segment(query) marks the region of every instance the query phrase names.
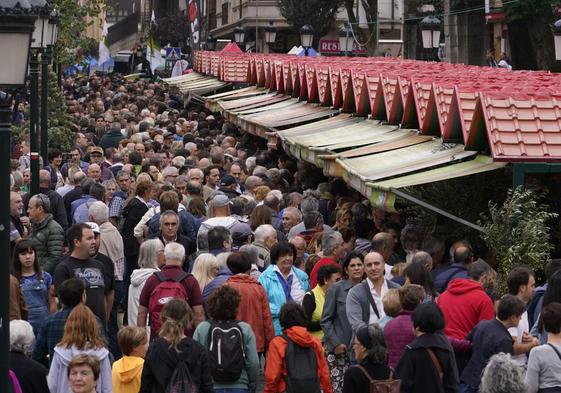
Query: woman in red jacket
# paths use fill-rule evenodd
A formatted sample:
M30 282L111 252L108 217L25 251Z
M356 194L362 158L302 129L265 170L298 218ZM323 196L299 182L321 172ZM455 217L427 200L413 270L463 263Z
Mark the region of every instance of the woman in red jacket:
M275 337L270 344L266 362L265 375L265 384L264 393L278 393L285 392L290 393L293 391L287 385L286 381L290 379L287 368L287 363L290 364L290 361L285 361L288 346L293 345L306 348L312 348L315 354L317 367L317 382L323 393L333 393L329 375L329 371L320 341L309 333L306 328L307 324L307 319L304 309L298 304L292 302L288 302L282 306L279 315L279 321L283 329L283 335Z

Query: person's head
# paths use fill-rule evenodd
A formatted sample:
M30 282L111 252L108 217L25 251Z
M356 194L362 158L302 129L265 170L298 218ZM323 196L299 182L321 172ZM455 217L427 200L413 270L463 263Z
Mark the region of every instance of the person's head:
M307 327L307 319L306 314L303 308L300 304L293 302L286 302L281 308L279 314L279 321L281 326L284 331L294 326Z
M433 267L439 265L443 263L443 259L445 255L445 246L444 242L440 239L436 237L432 236L427 236L424 240L422 246L423 251L429 253L432 259Z
M270 250L278 241L276 229L272 225L268 224L264 224L257 227L254 232L255 240L263 245Z
M406 225L402 230L400 236L400 241L403 248L406 252L411 252L415 251L420 250L422 245L423 239L423 233L417 228L413 225Z
M394 238L390 233L382 232L375 234L371 243L371 251L376 252L382 255L385 260L391 257L393 253L395 243Z
M220 167L216 165L211 165L204 169L205 183L208 187L209 187L213 189L217 186L220 176Z
M272 217L273 211L269 207L264 205L261 205L254 208L249 217L251 229L254 230L258 227L265 224L272 224Z
M117 342L122 353L126 356L134 356L143 358L145 357L148 345L148 338L146 329L135 326L123 326L117 334Z
M343 240L342 236L339 232L335 231L329 232L324 232L322 236L322 249L324 256L333 258L337 263L344 255Z
M424 251L419 251L414 253L412 259L411 258L411 263L418 263L422 264L427 272L429 272L432 270L433 264L432 258L430 254Z
M57 289L59 301L64 307L73 308L79 304L85 301L85 287L84 283L79 279L75 278L71 278L64 281L60 285Z
M10 351L23 353L27 355L32 348L33 343L35 339L35 336L33 332L33 329L29 322L22 320L11 320L9 323L9 327Z
M178 346L183 336L185 329L190 328L194 319L192 310L185 300L175 298L170 300L165 304L160 316L162 324L159 332L159 336L168 342L172 348L179 352Z
M109 209L106 203L99 201L97 201L90 205L88 210L88 214L89 220L99 225L101 225L109 220Z
M399 289L399 295L401 307L403 310L412 311L420 304L423 302L425 295L425 291L423 287L419 285L415 284L407 284L400 288Z
M535 275L533 271L529 268L524 266L515 266L507 276L507 281L508 293L512 295L517 296L525 303L529 301L532 297L535 286Z
M41 193L31 197L29 201L27 210L28 216L31 222L35 224L41 223L51 212L51 203L49 197L46 195Z
M94 147L90 152L90 163L98 165L102 164L104 160L103 155L103 149L100 147Z
M119 186L120 190L126 193L130 190L131 186L131 175L127 172L122 170L118 172L117 171L116 179Z
M161 266L165 263L164 252L164 245L158 237L153 239L147 239L140 245L138 261L139 268L144 269L150 268L152 269L156 269Z
M208 250L217 250L224 249L230 251L232 247L232 238L230 232L225 227L221 226L215 226L209 230L207 234L208 240Z
M557 302L553 302L543 307L541 314L541 320L544 328L547 333L558 335L561 333L561 303Z
M22 277L22 271L32 269L37 275L39 279L43 279L42 269L41 269L33 240L25 239L16 244L13 251L12 264L12 268L15 276L19 279Z
M326 291L336 282L341 280L342 277L340 265L331 264L327 264L329 265L324 265L319 268L317 274L317 279L318 285Z
M296 254L296 251L294 245L285 241L281 241L276 244L271 248L270 253L271 264L276 264L281 271L288 271L292 268Z
M180 220L179 216L175 211L171 210L167 210L160 214L160 230L163 237L166 241L171 241L177 238L178 229L180 224Z
M209 207L212 207L215 217L226 217L230 216L230 206L231 202L227 196L223 194L216 194L211 200Z
M136 191L136 195L146 201L147 201L153 197L153 193L154 193L156 189L155 184L151 181L139 181L137 182Z
M23 200L20 193L18 192L11 191L10 194L10 214L15 217L19 217L22 213L23 205L24 207Z
M237 183L241 183L243 180L242 175L243 177L243 174L241 166L238 164L235 163L230 166L230 170L229 174L235 179Z
M423 303L416 307L412 314L412 320L416 335L425 334L432 334L441 330L444 329L445 323L444 316L441 310L437 304L433 302Z
M197 168L193 168L188 171L187 176L188 177L190 181L195 181L199 183L202 183L204 176L203 172L201 169Z
M303 258L306 251L307 244L305 239L300 236L296 236L289 240L290 243L294 245L297 251L297 258Z
M370 219L364 218L359 218L354 221L354 227L357 238L361 238L370 240L374 234L375 230L375 226L374 222Z
M311 230L318 231L322 231L324 223L323 217L319 211L311 211L309 212L305 212L303 216L303 220L304 224L306 230L311 231Z
M361 281L364 275L364 257L362 253L358 251L351 251L345 258L342 265L345 278L355 282Z
M466 265L467 265L471 264L474 260L474 256L471 247L462 245L455 249L453 256L454 263L460 263Z
M170 242L165 246L164 250L165 264L171 266L182 266L185 258L185 248L181 244L174 242Z
M479 258L477 261L473 262L469 265L467 270L469 278L480 283L486 291L493 291L496 281L496 273L489 264Z
M206 310L210 318L216 321L229 321L236 320L238 310L241 299L239 292L234 288L228 285L222 285L211 294L206 303Z
M208 253L202 253L197 256L194 262L193 266L192 271L193 276L198 280L199 286L202 291L206 285L216 277L218 273L221 266L216 256L212 254Z
M405 284L416 284L421 286L431 295L435 295L434 283L431 274L426 269L425 264L421 261L422 262L416 261L418 262L411 262L407 264L403 272L403 276L405 277Z
M84 223L79 223L72 226L67 230L66 235L72 255L80 259L87 259L96 253L96 245L94 233L90 226Z
M95 356L84 353L81 353L72 358L72 360L68 363L67 372L67 376L69 381L68 385L73 393L90 393L95 391L97 381L99 377L101 368L99 359Z
M51 179L51 175L49 171L42 168L39 172L39 186L42 188L48 188L50 187Z
M249 274L251 268L252 262L248 254L244 252L232 252L228 257L226 262L229 270L234 274Z
M350 209L338 209L336 215L336 225L338 230L350 227L352 222L352 213Z
M97 164L93 163L88 167L87 172L88 177L96 182L100 181L101 173L101 167Z
M298 208L289 206L283 210L282 223L284 232L287 233L289 232L291 228L295 226L302 221L302 214Z
M386 315L393 318L397 316L400 312L402 310L399 289L395 288L390 288L384 295L382 299L383 308Z
M374 283L378 282L384 279L385 269L385 262L382 255L376 252L369 252L364 258L364 264L365 272L370 281Z
M166 210L170 210L174 212L178 212L179 202L179 196L177 192L173 190L168 190L170 191L165 191L161 193L158 199L160 204L160 211L166 212Z
M521 317L525 310L525 304L517 297L509 294L502 296L499 302L497 309L497 318L508 328L517 327L520 321Z
M527 389L524 379L525 377L522 368L512 358L510 354L501 352L491 356L483 372L479 392L482 393L526 393Z
M101 336L99 325L95 316L91 310L85 304L77 304L70 313L64 326L64 332L62 340L57 345L61 347L70 348L73 346L80 350L102 348L107 346Z
M361 361L367 358L373 363L378 364L386 364L387 358L387 353L388 353L383 331L377 324L363 326L357 329L353 343L354 352L357 360Z

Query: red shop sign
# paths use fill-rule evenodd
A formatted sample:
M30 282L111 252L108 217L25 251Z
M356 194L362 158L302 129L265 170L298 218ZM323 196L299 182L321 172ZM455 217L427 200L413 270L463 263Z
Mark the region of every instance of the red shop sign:
M341 52L339 48L339 40L335 39L321 39L319 43L319 49L320 53L327 54L340 54ZM366 54L366 49L362 48L355 42L353 44L353 53L362 54Z

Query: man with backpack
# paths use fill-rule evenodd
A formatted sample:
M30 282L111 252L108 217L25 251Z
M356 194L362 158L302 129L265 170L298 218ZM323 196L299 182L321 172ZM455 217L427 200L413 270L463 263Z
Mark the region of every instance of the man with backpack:
M283 335L275 337L271 342L267 356L265 371L265 385L263 393L334 393L329 376L329 370L320 341L309 333L306 328L307 322L305 311L298 303L288 302L283 305L279 314L279 322L283 329Z
M148 278L139 298L139 307L137 321L137 326L142 327L146 326L146 322L148 314L150 315L149 323L151 330L151 341L157 337L161 325L160 314L165 304L171 299L178 298L186 301L193 310L195 318L195 326L184 333L188 336L191 337L196 326L204 320L203 300L197 280L192 275L185 272L182 268L185 257L185 250L182 245L174 242L169 242L164 249L165 264L160 271L155 273Z

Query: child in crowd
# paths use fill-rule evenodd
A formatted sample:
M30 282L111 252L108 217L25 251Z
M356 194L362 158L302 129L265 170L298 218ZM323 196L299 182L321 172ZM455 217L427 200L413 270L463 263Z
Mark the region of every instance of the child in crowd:
M388 290L382 299L383 306L384 308L385 316L381 318L378 324L383 332L383 330L387 323L397 316L401 310L400 298L399 293L399 289L393 288Z
M126 326L121 329L117 335L118 344L122 352L123 357L114 363L112 369L112 379L113 393L138 393L141 383L141 376L145 357L148 346L148 337L145 329L134 326Z

